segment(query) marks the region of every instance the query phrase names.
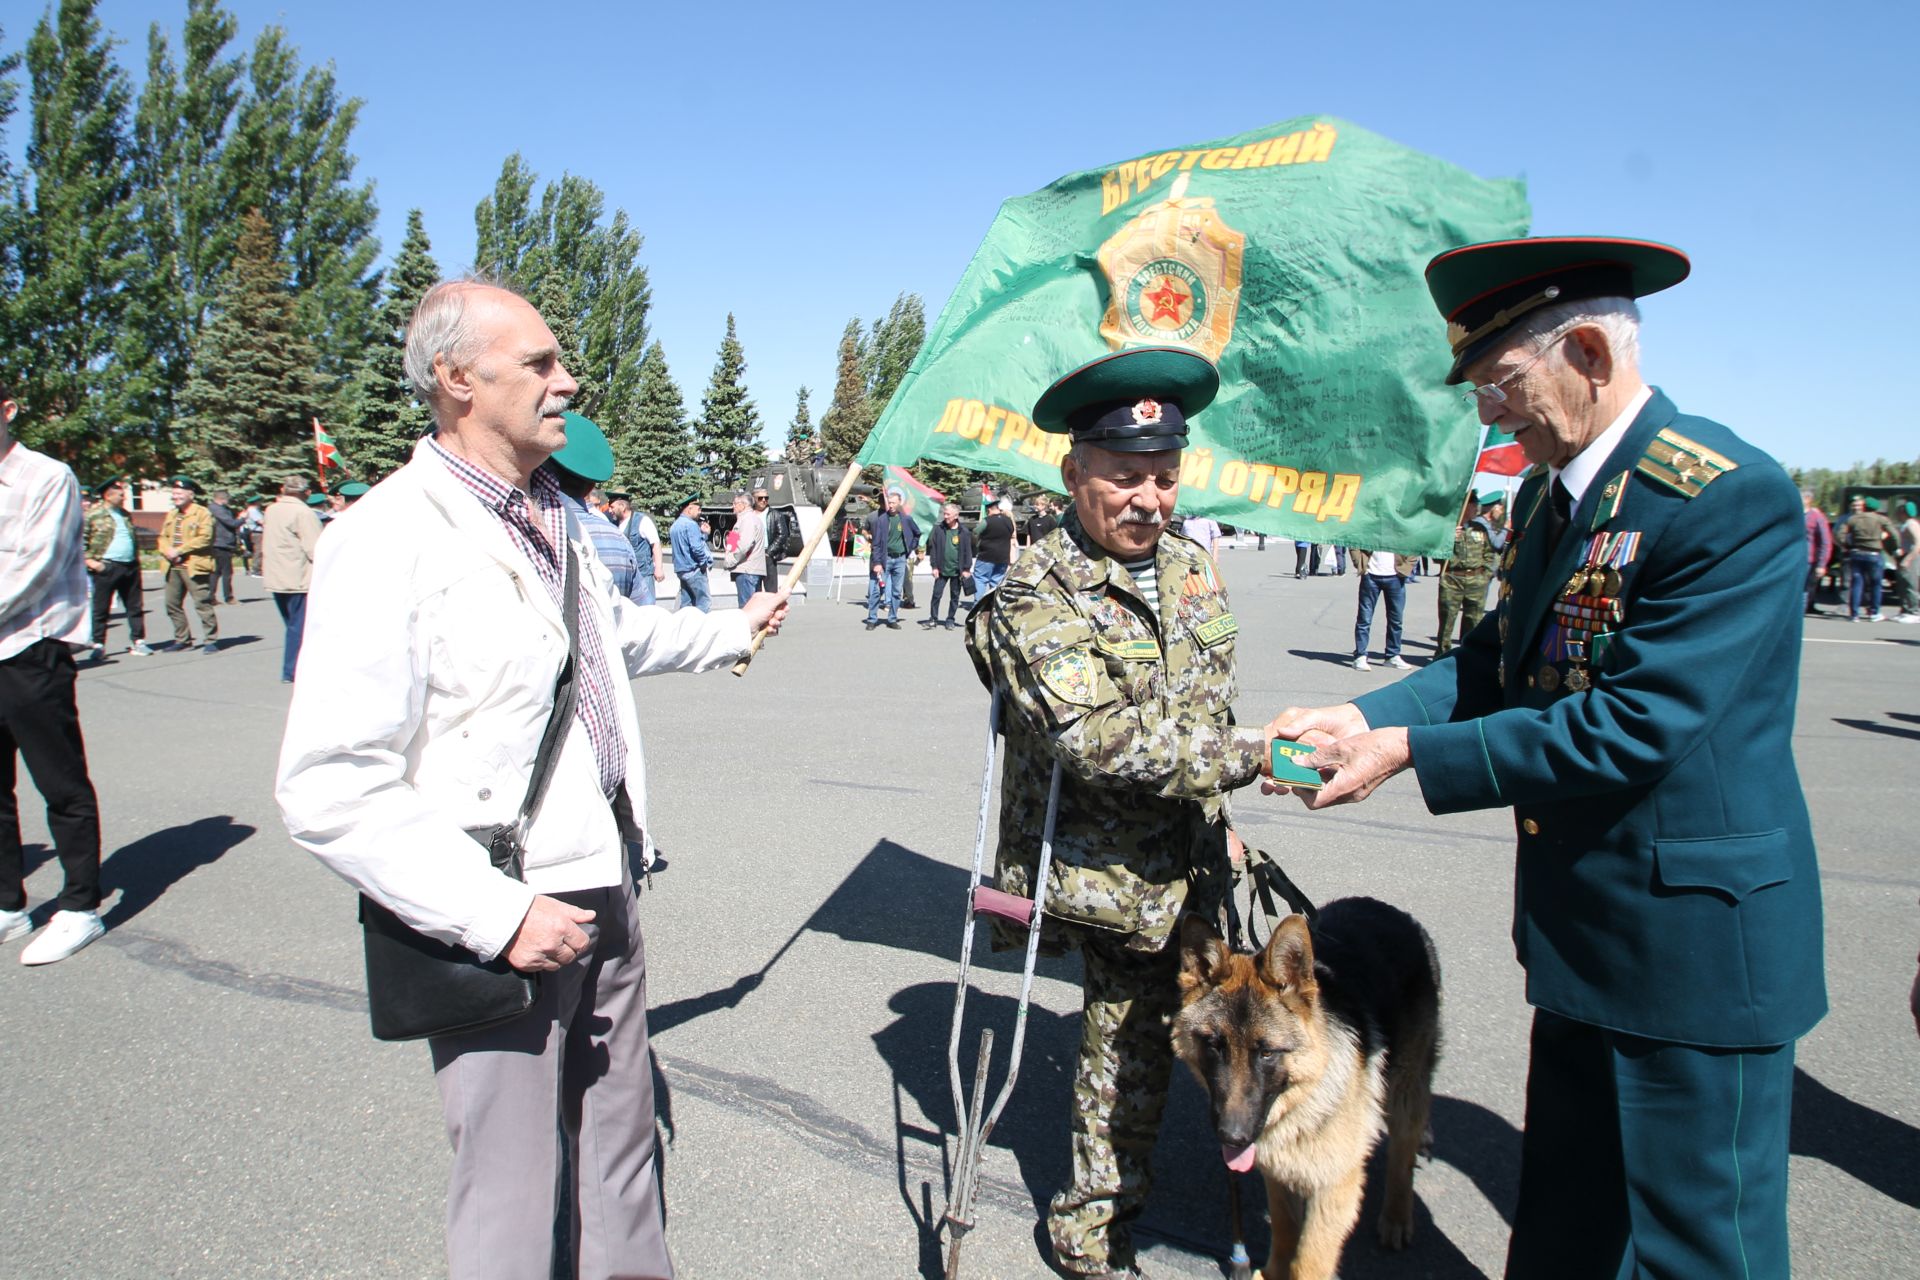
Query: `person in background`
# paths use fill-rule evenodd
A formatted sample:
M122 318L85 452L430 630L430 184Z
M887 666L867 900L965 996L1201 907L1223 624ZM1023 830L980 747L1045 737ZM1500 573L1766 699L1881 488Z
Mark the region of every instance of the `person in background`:
M706 522L699 518L701 494L691 492L679 504L680 513L670 527L670 533L673 569L679 581L679 604L706 613L711 609L710 590L707 576L713 565L713 559L706 540L707 531Z
M260 576L258 556L263 523L265 499L260 495L254 495L249 501L241 516L239 548L242 559L243 573L248 576Z
M16 761L22 761L46 804L47 824L65 882L54 914L20 954L20 963L35 967L65 959L105 934L100 915L100 834L96 794L90 779L75 693L77 674L72 650L87 643L87 577L82 561L81 491L70 468L17 442L10 431L19 408L6 385L0 385L0 584L0 944L31 934L35 926L27 909L24 851L19 824Z
M734 498L733 507L737 539L723 566L731 573L736 588L737 602L742 607L751 596L760 590L766 575L766 560L765 521L762 513L754 509L748 496L741 493Z
M1886 620L1882 610L1884 555L1889 545L1898 542L1894 526L1881 512L1879 499L1856 497L1850 502L1850 514L1841 531L1840 541L1847 554L1850 580L1848 599L1850 621L1882 622Z
M657 585L665 577L660 537L655 522L649 514L632 506L630 494L616 493L611 496L611 509L616 523L634 551L636 562L636 572L630 597L637 604L654 604L657 597Z
M976 598L983 597L994 589L1004 577L1012 560L1012 550L1015 537L1011 499L1002 497L973 530L976 556L972 577Z
M200 621L202 652L209 654L218 653L218 624L212 597L211 575L215 563L211 553L215 525L208 508L196 501L200 486L188 476L175 476L172 492L173 509L164 518L158 541L159 552L168 566L165 573L165 607L174 631L173 647L180 650L194 647L184 603L191 595Z
M1296 540L1294 544L1296 553L1295 579L1302 579L1307 576L1318 576L1321 557L1321 547L1306 540Z
M1834 541L1828 519L1825 514L1815 503L1815 490L1803 487L1800 491L1807 544L1808 570L1805 587L1805 614L1809 616L1825 616L1816 603L1818 588L1826 567L1833 557Z
M1217 560L1216 547L1223 534L1222 526L1210 517L1202 516L1195 516L1184 519L1182 526L1182 531L1184 535L1201 546L1209 556Z
M602 430L592 420L569 410L561 415L565 425L566 442L545 464L558 481L560 492L623 597L629 598L639 564L632 545L598 508L596 486L612 474L614 467L613 451Z
M1902 520L1897 529L1898 548L1896 565L1898 575L1902 612L1894 621L1903 624L1920 623L1920 509L1912 500L1901 503L1899 510Z
M902 490L890 487L885 494L885 507L868 518L868 533L871 547L870 574L865 627L869 632L881 623L878 614L883 603L889 613L884 625L899 630L898 614L904 580L920 541L920 531L910 515L904 511L905 497ZM1007 528L1011 537L1011 521Z
M293 683L304 636L305 612L315 554L322 528L320 515L306 500L310 485L304 476L296 473L284 479L280 495L263 515L260 558L262 585L268 590L284 623L281 683Z
M753 509L763 522L766 560L763 589L777 590L781 583L781 565L792 537L793 517L785 508L771 508L769 491L764 480L758 480L753 483L751 498Z
M1358 604L1355 627L1355 647L1351 665L1357 671L1370 671L1368 655L1369 637L1377 603L1382 596L1386 598L1387 613L1384 665L1395 669L1411 669L1401 654L1406 580L1412 566L1412 558L1391 553L1355 550L1355 561L1359 574Z
M1444 564L1438 594L1440 630L1436 646L1436 656L1444 656L1453 646L1457 622L1462 637L1478 625L1485 612L1486 600L1497 553L1491 527L1481 512L1483 498L1470 495L1463 506L1463 518L1457 529L1451 556Z
M1059 526L1056 503L1052 495L1043 493L1033 498L1034 514L1027 524L1025 541L1027 545L1038 543Z
M91 644L87 656L97 661L105 657L105 642L112 599L119 596L127 621L132 656L149 656L155 651L144 642L143 582L136 537L126 506L128 487L125 479L114 477L98 486L100 500L88 513L85 524L85 566L91 576L92 594Z
M214 522L213 540L211 550L214 565L212 581L212 593L216 603L233 604L234 600L232 580L233 562L240 540L240 517L232 511L230 494L223 488L212 493L207 509Z
M951 629L958 625L955 618L963 582L970 580L973 561L971 531L962 524L958 504L948 501L942 508L940 522L928 533L926 547L934 578L929 614L920 624L925 629L939 624ZM938 617L943 591L947 596L947 614L943 623Z

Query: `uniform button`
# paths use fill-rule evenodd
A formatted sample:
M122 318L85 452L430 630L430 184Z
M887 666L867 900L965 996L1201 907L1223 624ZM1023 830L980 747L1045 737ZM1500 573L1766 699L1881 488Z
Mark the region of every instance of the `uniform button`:
M481 788L478 792L478 799L485 801L491 799L491 792L489 788Z
M1529 674L1526 678L1526 683L1527 687L1532 688L1535 686L1536 682L1535 676Z
M1540 825L1536 820L1529 818L1522 821L1522 829L1527 835L1536 836L1540 833Z

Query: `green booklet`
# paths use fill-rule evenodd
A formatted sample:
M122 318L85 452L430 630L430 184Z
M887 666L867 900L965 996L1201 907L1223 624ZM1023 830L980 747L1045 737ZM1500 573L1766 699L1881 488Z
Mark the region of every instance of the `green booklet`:
M1312 755L1317 748L1305 744L1274 739L1271 744L1271 770L1273 781L1279 784L1302 789L1317 789L1324 785L1324 779L1317 770L1297 763L1296 758Z

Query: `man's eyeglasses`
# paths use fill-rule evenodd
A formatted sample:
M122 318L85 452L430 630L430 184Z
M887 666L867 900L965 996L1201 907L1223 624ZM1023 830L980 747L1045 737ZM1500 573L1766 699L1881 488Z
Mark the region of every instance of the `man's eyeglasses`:
M1492 383L1464 388L1461 394L1466 403L1471 406L1482 405L1499 405L1507 402L1508 396L1505 387L1524 375L1532 366L1556 348L1561 340L1571 331L1571 327L1555 332L1544 346L1514 370Z

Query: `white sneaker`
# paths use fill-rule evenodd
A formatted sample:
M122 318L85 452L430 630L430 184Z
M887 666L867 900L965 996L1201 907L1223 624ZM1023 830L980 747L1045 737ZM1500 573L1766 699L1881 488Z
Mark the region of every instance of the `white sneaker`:
M20 964L31 966L50 964L66 958L103 936L105 929L96 911L66 911L57 911L47 926L21 951Z
M1351 663L1353 670L1365 672L1371 669L1367 656L1363 654L1355 657Z
M1396 655L1386 660L1385 665L1390 668L1401 670L1408 670L1412 669L1410 664L1405 661L1401 656Z
M1875 623L1888 621L1884 613L1876 612L1868 616L1866 620Z
M26 935L32 931L33 927L29 913L25 910L14 911L8 910L0 910L0 943L5 943Z
M136 641L131 644L127 652L133 656L151 656L156 651L143 641Z
M1897 623L1909 625L1916 624L1920 624L1920 612L1906 612L1892 620Z

